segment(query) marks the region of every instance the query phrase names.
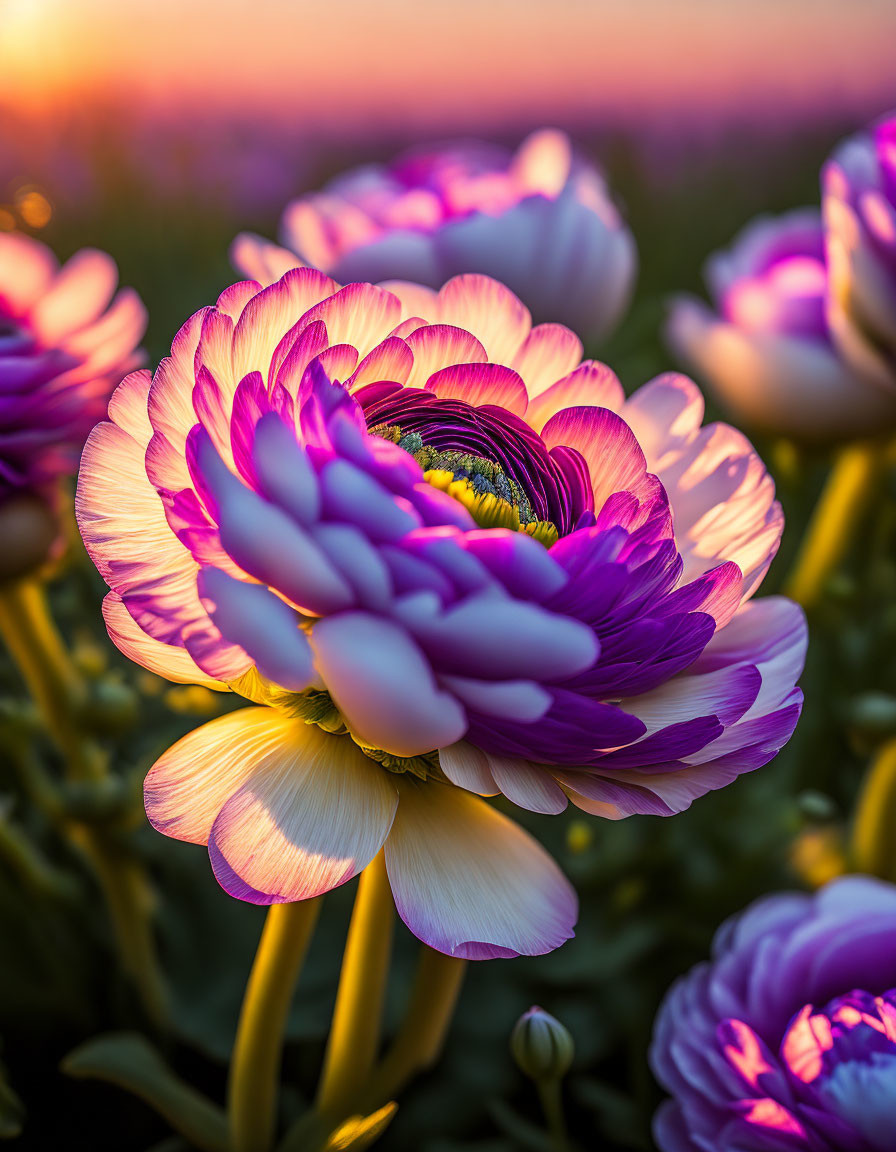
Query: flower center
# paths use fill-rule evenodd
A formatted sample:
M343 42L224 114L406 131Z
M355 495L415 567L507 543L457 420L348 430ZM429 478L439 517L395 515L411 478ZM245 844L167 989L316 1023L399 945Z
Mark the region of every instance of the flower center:
M500 527L528 533L548 548L557 541L560 533L551 521L538 518L526 493L520 484L509 475L501 465L487 458L452 449L439 449L425 443L420 433L415 431L404 433L399 425L380 425L370 429L371 433L395 443L414 457L424 471L424 479L433 486L447 493L466 507L477 524L486 528Z

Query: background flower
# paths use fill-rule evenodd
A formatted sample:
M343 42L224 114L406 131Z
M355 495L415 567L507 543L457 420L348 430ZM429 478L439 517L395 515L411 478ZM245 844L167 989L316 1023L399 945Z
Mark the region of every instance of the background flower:
M887 389L891 400L896 389L896 114L891 114L841 145L823 170L823 207L826 255L830 271L828 318L832 335L845 361L868 378Z
M114 296L118 270L108 255L88 248L76 254L61 269L48 247L23 234L0 234L0 504L17 492L43 489L60 475L74 471L87 433L104 414L113 387L143 359L136 347L146 329L146 313L136 293L127 287Z
M520 296L537 320L562 321L589 338L599 338L615 326L629 303L636 270L635 244L607 192L603 178L594 166L575 156L567 135L547 129L530 135L514 153L478 142L410 152L386 166L365 166L338 177L320 191L293 201L282 216L281 239L288 252L278 252L278 274L296 262L290 252L341 281L403 279L437 288L457 273L478 272L498 278ZM234 263L247 275L259 278L259 247L270 247L255 237L242 235L234 246Z
M896 887L870 878L855 876L836 880L815 894L785 893L761 898L717 932L711 962L699 965L670 990L657 1019L650 1061L658 1078L673 1095L656 1116L655 1136L663 1152L692 1152L734 1148L747 1152L886 1152L891 1147L896 1096Z
M868 434L896 421L896 396L875 386L839 356L825 313L828 288L824 230L819 212L804 208L776 218L761 217L746 227L728 251L715 254L705 268L713 307L689 296L675 299L668 319L667 338L677 354L701 376L735 417L753 427L806 440L832 440Z
M398 910L414 932L436 949L472 957L547 952L572 934L575 896L542 848L477 796L500 794L532 812L559 813L568 804L614 819L634 813L668 814L768 761L788 738L799 715L806 626L799 608L780 597L749 603L777 547L783 521L770 478L745 438L725 425L702 426L702 398L684 377L662 376L628 399L607 367L582 358L581 342L557 324L532 328L530 314L504 286L478 275L453 279L438 294L418 286L338 285L315 269L301 268L262 290L256 281L236 284L184 326L154 377L136 373L123 382L85 450L78 492L78 518L87 548L111 589L104 606L111 637L129 657L172 679L231 687L264 707L230 714L186 737L156 764L146 782L147 812L161 831L208 845L217 877L232 894L262 903L310 898L358 874L383 845Z

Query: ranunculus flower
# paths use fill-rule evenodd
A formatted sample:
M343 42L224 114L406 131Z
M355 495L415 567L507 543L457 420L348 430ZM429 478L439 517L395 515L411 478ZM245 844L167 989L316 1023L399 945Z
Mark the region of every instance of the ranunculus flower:
M61 475L75 471L82 446L91 428L103 417L112 390L143 358L135 349L146 330L146 313L135 291L125 288L112 300L117 281L117 267L108 255L88 248L76 254L61 269L48 247L21 233L0 233L0 506L16 494L44 491Z
M801 209L776 218L761 218L748 225L728 251L715 254L707 264L706 275L712 299L712 308L695 298L682 297L673 302L666 335L675 352L710 386L724 406L741 421L759 429L805 440L829 441L869 434L896 422L896 395L874 385L843 361L833 342L826 315L828 280L821 215L815 209Z
M828 317L833 337L845 360L861 373L887 389L890 401L896 407L896 203L896 114L891 114L863 133L846 141L837 149L823 171L823 209L827 258L830 271Z
M476 275L454 278L438 293L410 285L400 295L366 284L338 285L318 271L302 267L263 290L254 281L237 284L186 323L152 380L143 372L124 380L85 450L76 508L86 545L111 589L104 610L112 638L134 660L171 679L232 687L257 705L216 719L179 742L151 769L144 792L150 821L170 835L208 845L215 873L230 893L263 904L321 894L357 874L383 846L398 911L417 936L441 951L474 958L548 952L570 936L577 912L573 890L537 843L480 796L499 794L532 811L557 814L569 803L606 817L681 811L696 797L768 761L789 737L799 713L805 630L801 609L781 597L749 602L777 547L783 522L770 477L743 435L724 425L702 426L702 398L689 380L663 375L626 401L613 372L583 356L579 338L557 324L534 327L522 303L498 282Z
M659 1080L674 1096L658 1112L654 1137L665 1152L892 1152L896 1127L896 887L867 877L853 876L836 880L815 894L785 893L762 898L718 930L711 962L698 965L669 991L657 1019L650 1061Z
M405 280L438 288L454 275L478 271L500 280L520 296L537 320L564 322L589 339L603 336L618 323L630 300L637 264L634 241L609 196L601 173L574 153L565 133L545 129L529 136L515 152L480 143L433 148L401 156L388 166L366 166L336 178L321 191L292 201L284 213L280 234L285 251L249 234L238 237L232 252L240 272L267 284L300 261L318 268L342 282Z

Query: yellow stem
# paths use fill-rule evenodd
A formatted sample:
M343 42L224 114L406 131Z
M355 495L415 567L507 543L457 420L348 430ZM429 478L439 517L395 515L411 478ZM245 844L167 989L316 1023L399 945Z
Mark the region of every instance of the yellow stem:
M86 689L49 614L42 587L35 581L25 580L0 584L0 631L41 713L48 732L62 755L67 779L77 782L100 782L109 769L102 749L80 731L77 714L86 697ZM152 895L141 866L120 846L120 830L71 820L61 809L57 815L60 829L91 865L104 893L124 971L136 986L149 1017L159 1025L165 1024L166 993L157 962L151 925Z
M854 822L852 841L852 855L855 869L896 883L896 845L893 840L896 826L896 739L884 745L877 754L867 773L858 802Z
M322 903L319 899L272 905L269 909L244 996L232 1055L228 1089L228 1116L233 1152L269 1152L275 1135L277 1103L281 1058L287 1018L295 987Z
M317 1099L317 1111L338 1120L352 1113L352 1106L367 1087L379 1044L383 1007L391 951L394 907L382 850L361 875L345 949L336 1001Z
M861 525L862 514L866 506L874 497L883 455L882 446L871 442L849 444L839 452L813 514L796 561L785 586L785 593L808 609L814 607L824 591L826 582L848 551Z
M440 1056L455 1009L467 966L466 960L446 955L423 945L413 987L404 1020L373 1078L367 1103L372 1107L394 1098L414 1075L431 1068Z

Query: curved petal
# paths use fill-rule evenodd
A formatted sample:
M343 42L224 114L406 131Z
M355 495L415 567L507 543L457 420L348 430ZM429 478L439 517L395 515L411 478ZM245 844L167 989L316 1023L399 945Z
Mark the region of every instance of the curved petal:
M484 801L462 789L433 782L416 782L405 777L400 780L400 805L385 848L387 870L399 915L412 932L427 945L448 955L473 959L546 954L572 937L578 909L575 891L543 848L522 829Z
M366 744L402 756L416 756L461 739L468 726L464 710L454 697L438 688L430 667L420 649L403 629L383 618L360 612L347 612L318 621L310 636L318 670L333 698L354 733Z
M442 323L456 325L471 333L481 341L491 362L510 365L532 328L530 313L516 296L502 284L486 276L475 274L463 274L448 281L438 293L439 319Z
M296 254L261 237L251 233L241 233L232 242L229 253L231 264L241 273L257 281L263 286L271 285L290 269L302 266L302 262Z
M180 739L155 762L144 781L144 799L148 819L157 830L174 838L203 844L207 842L215 818L223 805L268 757L277 755L304 725L266 707L241 708L206 723Z
M351 739L325 733L319 727L277 716L270 730L265 748L256 750L253 771L219 811L209 835L209 853L217 879L232 896L262 905L311 899L344 883L364 869L381 848L394 819L398 797L391 775L363 754Z
M107 630L112 641L127 658L151 672L176 683L195 684L217 690L224 690L225 686L219 681L208 677L196 664L185 648L161 642L153 638L139 628L117 593L109 592L103 600L102 611Z

